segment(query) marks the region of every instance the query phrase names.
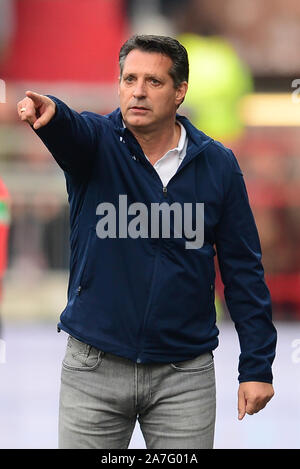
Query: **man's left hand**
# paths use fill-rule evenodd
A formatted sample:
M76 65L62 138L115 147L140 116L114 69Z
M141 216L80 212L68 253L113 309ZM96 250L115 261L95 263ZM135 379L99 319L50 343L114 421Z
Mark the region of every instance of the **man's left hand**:
M274 390L272 384L268 383L260 382L249 382L240 382L238 393L238 419L242 420L246 413L250 415L258 412L265 407L268 401L272 398L274 394Z

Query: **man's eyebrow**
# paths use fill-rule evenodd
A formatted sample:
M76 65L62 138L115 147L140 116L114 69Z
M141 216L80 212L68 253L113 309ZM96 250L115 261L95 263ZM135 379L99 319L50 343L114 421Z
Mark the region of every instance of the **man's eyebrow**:
M145 74L145 77L148 78L155 78L156 80L163 81L164 79L162 77L155 74ZM122 75L125 77L131 76L136 77L137 75L137 73L131 72L126 72Z
M161 76L154 74L146 74L146 76L145 74L146 78L155 78L156 80L163 81L163 78Z

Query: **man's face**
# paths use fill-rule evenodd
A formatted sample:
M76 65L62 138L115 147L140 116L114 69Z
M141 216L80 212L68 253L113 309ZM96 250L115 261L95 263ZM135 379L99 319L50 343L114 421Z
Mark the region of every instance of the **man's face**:
M151 53L133 49L127 56L124 63L123 72L120 78L119 87L120 107L125 124L137 130L149 130L158 128L164 124L175 118L177 107L181 102L184 97L187 90L187 84L185 81L175 90L172 77L168 74L172 64L172 60L168 57L159 53Z

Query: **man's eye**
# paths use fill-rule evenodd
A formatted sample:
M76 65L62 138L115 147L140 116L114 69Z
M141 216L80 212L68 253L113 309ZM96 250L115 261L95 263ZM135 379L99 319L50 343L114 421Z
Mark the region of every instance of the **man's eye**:
M157 85L161 83L157 80L153 78L152 80L151 78L151 83L155 85Z
M125 81L128 82L132 82L133 81L133 77L129 76L125 78Z

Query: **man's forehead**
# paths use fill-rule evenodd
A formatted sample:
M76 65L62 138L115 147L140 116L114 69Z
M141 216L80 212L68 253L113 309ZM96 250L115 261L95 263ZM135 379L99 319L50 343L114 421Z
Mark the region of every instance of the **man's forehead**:
M146 73L159 73L163 72L167 73L172 65L172 60L167 56L158 52L152 52L142 51L138 49L133 49L127 56L124 63L123 73L134 73L134 70L139 71L143 70Z

